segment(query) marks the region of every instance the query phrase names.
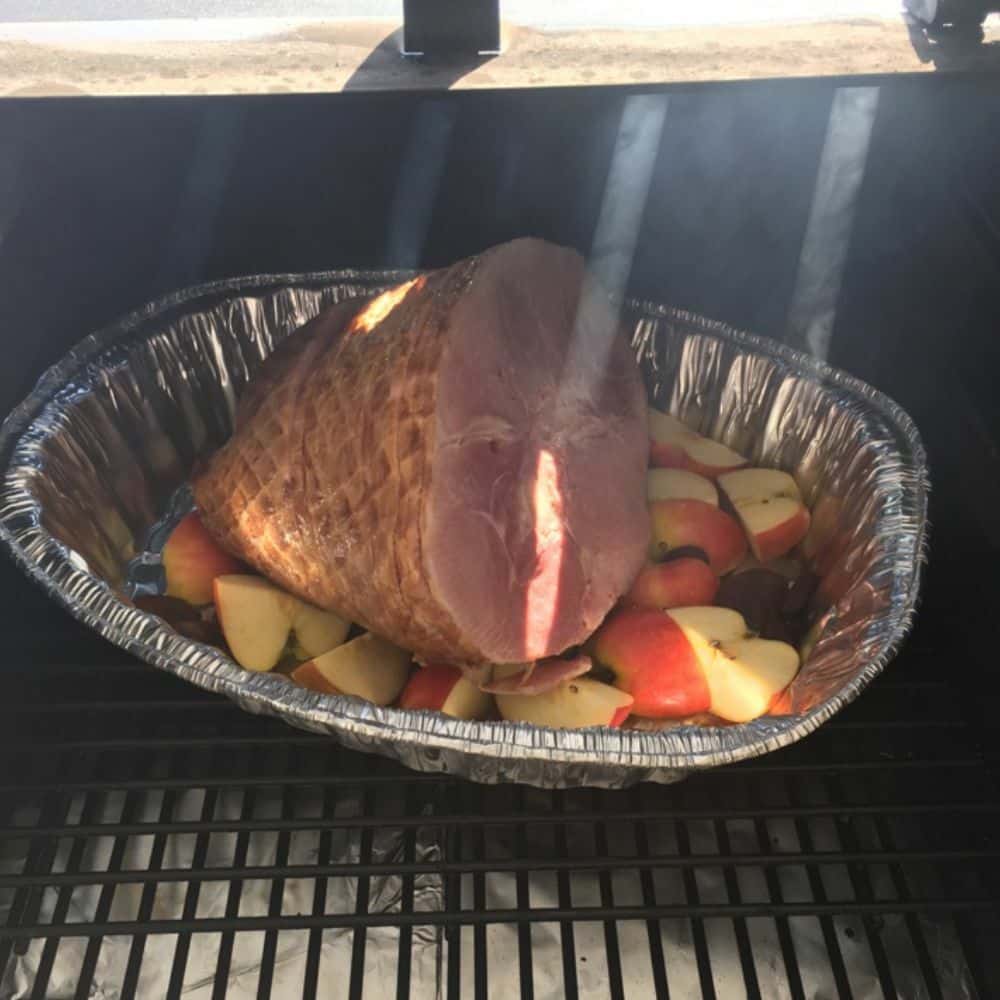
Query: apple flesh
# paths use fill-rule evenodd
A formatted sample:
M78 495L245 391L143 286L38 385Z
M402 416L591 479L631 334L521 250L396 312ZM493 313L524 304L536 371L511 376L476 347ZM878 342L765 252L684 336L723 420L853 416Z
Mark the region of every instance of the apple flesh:
M586 678L566 680L556 687L541 694L502 694L495 697L501 717L510 721L525 722L552 728L582 728L596 726L618 727L630 713L633 702L631 695L613 686Z
M648 408L648 427L651 440L650 464L656 467L685 469L711 479L722 473L747 466L747 460L737 452L692 430L676 418L653 408Z
M709 711L730 722L746 722L765 714L795 677L799 667L799 653L787 643L759 638L748 629L742 616L737 611L715 607L678 608L665 613L679 628L702 670L709 692Z
M281 658L288 640L291 624L287 594L262 578L243 574L217 576L214 581L215 605L220 626L233 658L244 668L254 671L267 671L272 669Z
M654 468L647 473L647 499L651 501L673 499L695 499L718 507L718 492L714 483L705 477L683 469L671 468Z
M219 623L233 657L247 669L261 671L273 669L285 652L290 637L294 636L297 649L307 657L316 656L342 643L348 634L350 623L335 613L319 609L289 594L263 578L246 574L227 574L216 577L213 584L215 606Z
M662 563L646 565L640 572L623 599L624 603L640 607L662 609L685 606L713 604L719 588L719 580L708 564L701 559L687 556Z
M652 550L654 559L663 557L675 549L693 547L704 551L714 575L721 576L735 568L743 559L748 548L743 530L734 518L716 506L697 499L657 500L650 505L650 513L653 543Z
M770 469L743 469L721 475L718 481L742 523L754 555L763 562L782 556L803 540L809 529L810 515L802 500L798 487L793 477L782 471Z
M490 712L493 702L492 698L464 677L460 669L451 665L433 664L421 668L413 672L400 696L399 706L404 709L437 711L454 718L470 720L485 718Z
M703 671L692 647L681 628L663 611L637 608L615 612L597 631L590 646L596 659L613 673L615 686L632 695L634 715L650 718L682 718L710 709L710 691Z
M222 549L210 535L196 512L191 512L178 523L169 536L163 548L162 559L167 585L165 594L188 602L193 605L209 604L213 598L213 580L220 575L240 573L243 567L241 563Z
M371 633L367 633L322 654L295 669L291 675L293 679L315 690L319 677L338 693L358 697L381 706L391 704L400 695L408 679L411 659L408 652Z
M303 658L315 657L332 649L344 642L350 630L351 622L335 613L320 608L290 596L291 630L294 634L297 650L304 654Z

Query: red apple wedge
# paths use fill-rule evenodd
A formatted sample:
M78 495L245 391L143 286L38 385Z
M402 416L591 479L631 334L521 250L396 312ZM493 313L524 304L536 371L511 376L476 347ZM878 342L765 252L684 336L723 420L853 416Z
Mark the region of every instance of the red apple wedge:
M412 673L399 698L399 706L405 709L438 711L454 718L470 720L483 719L489 714L493 701L490 695L482 691L463 676L460 669L451 665L433 664L420 668Z
M354 639L318 656L297 668L292 674L293 680L314 679L318 673L336 692L361 698L381 706L391 704L399 696L406 684L409 675L411 658L408 652L371 633L366 633ZM313 688L312 682L305 685Z
M683 469L671 468L654 468L647 473L647 499L651 501L673 499L695 499L718 507L718 492L714 483L705 477Z
M709 710L710 691L702 668L693 648L680 627L665 612L648 609L623 609L612 614L594 635L589 645L594 657L614 674L615 686L631 694L634 700L632 708L635 715L650 718L681 718Z
M735 519L717 507L697 499L656 500L650 506L653 559L661 558L675 549L693 547L703 551L713 572L719 577L732 570L743 560L747 550L746 538L742 529Z
M623 599L625 604L648 608L665 609L676 607L706 605L712 604L719 588L719 580L708 564L701 559L686 556L662 563L648 564L642 569Z
M502 694L495 697L501 717L510 721L525 722L553 728L584 728L594 726L618 727L630 713L633 701L630 695L613 686L586 678L578 678L562 682L559 686L540 694Z
M162 559L167 585L165 594L184 600L193 605L209 604L213 598L213 581L219 575L240 573L244 566L219 546L205 528L197 512L191 512L178 523L169 536L163 548Z
M792 476L779 470L769 469L742 469L719 476L718 481L742 523L754 555L763 562L782 556L796 546L805 536L809 528L810 515L802 500L797 484Z
M749 631L741 615L729 609L714 607L678 608L665 614L678 626L703 672L710 696L710 712L730 722L746 722L765 714L796 675L799 667L799 653L787 643L759 638Z
M676 418L653 408L648 409L648 425L651 442L650 462L651 466L685 469L712 479L722 473L743 467L748 464L744 457L731 449L692 430Z

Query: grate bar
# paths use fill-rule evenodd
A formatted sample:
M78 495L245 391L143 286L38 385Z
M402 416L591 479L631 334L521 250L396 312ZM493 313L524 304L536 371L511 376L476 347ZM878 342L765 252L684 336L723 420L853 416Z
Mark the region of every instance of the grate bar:
M684 868L682 878L686 897L693 912L691 921L692 935L701 990L704 1000L716 1000L716 996L703 918L709 908L701 904L699 890L691 868ZM678 849L682 856L687 857L691 855L690 841L686 824L678 821L674 826Z
M610 993L612 1000L624 1000L624 988L622 980L622 964L616 923L612 919L604 922L605 949ZM610 912L614 910L614 900L609 867L604 867L599 870L598 876L601 902L602 907ZM603 857L609 857L606 823L598 823L594 832L596 852ZM599 805L600 793L595 789L592 794L595 806Z
M534 1000L534 982L530 928L528 920L519 920L517 926L520 985L522 1000ZM526 871L518 870L515 875L517 908L519 914L530 913L529 885ZM526 827L518 822L515 826L515 853L519 856L527 855L526 842ZM524 813L525 786L519 785L516 790L515 813L520 817Z
M744 918L735 918L734 923L734 931L748 1000L761 1000L760 989L746 922ZM724 877L728 899L737 904L741 903L742 899L735 868L727 865L724 869ZM731 851L729 837L725 821L718 818L713 824L716 838L721 851L727 854Z
M928 948L925 936L916 914L906 914L905 920L917 957L918 962L928 993L929 1000L944 1000L941 989ZM897 896L905 901L911 897L902 866L895 857L888 864L890 873ZM879 817L875 824L880 842L888 847L891 854L896 854L892 849L894 839L884 818Z
M318 926L310 930L303 987L303 1000L315 1000L317 995L322 941L322 928ZM313 898L313 916L323 915L326 907L327 883L326 878L317 878L314 885ZM321 832L319 840L318 857L321 861L330 857L332 850L332 834L328 828ZM323 806L323 816L332 815L334 808L334 795L331 787L324 789Z
M128 997L136 995L137 986L145 947L146 934L138 934L133 939L130 949L123 984L122 995ZM137 916L139 922L144 923L150 919L153 911L158 883L149 880L144 886ZM147 874L153 875L161 868L167 845L167 837L161 834L154 837ZM161 821L166 821L172 814L176 804L176 796L174 790L167 790L164 794L160 812Z
M839 997L851 997L852 995L843 956L831 918L830 913L820 913L819 918L820 926ZM807 866L806 871L811 893L815 901L822 906L827 904L826 891L818 869L813 866ZM808 851L812 851L812 836L808 825L798 814L794 821L794 825L798 842ZM789 799L794 804L799 804L799 797L794 786L789 784Z
M361 875L370 876L505 872L518 870L559 872L674 868L769 867L812 865L919 863L961 864L1000 859L1000 849L971 849L967 850L929 850L805 851L770 853L733 853L678 855L653 855L638 862L635 858L600 855L584 858L521 859L482 861L399 862L390 864L362 863L301 864L245 867L235 860L232 867L213 866L201 869L183 869L63 872L0 876L0 887L122 884L199 881L204 882L251 879L329 877Z
M76 1000L86 1000L91 992L91 987L101 948L103 943L101 939L89 939L77 983ZM115 890L114 883L107 883L102 887L93 919L97 922L107 922L110 915ZM127 837L116 837L108 865L109 874L120 871L127 845ZM122 818L129 822L138 812L140 805L140 796L134 792L129 792L126 797L122 812Z
M39 964L31 1000L44 1000L55 961L58 944L58 940L50 940L45 943ZM58 893L52 916L54 922L64 922L72 899L72 890L64 889ZM66 862L66 872L70 874L80 866L86 842L78 841L73 845ZM84 801L81 812L81 820L89 820L96 810L96 796L89 796ZM96 762L91 760L91 768L96 767Z
M557 869L557 897L560 908L571 908L572 903L570 871L585 869L577 863L583 859L569 858L569 847L566 826L563 822L555 830L555 847L564 863ZM562 959L564 990L567 996L576 996L578 992L578 979L576 969L576 948L573 924L569 921L564 921L559 924ZM561 813L565 814L567 810L565 791L560 790L554 794L554 806Z
M879 930L869 914L864 914L862 922L885 1000L895 1000L898 996L891 968ZM847 864L848 876L856 897L865 902L871 902L874 898L871 882L865 869L857 864ZM840 842L844 844L849 851L858 849L858 840L852 824L847 817L837 817L837 826ZM832 796L837 797L842 791L838 783L830 782L828 787Z
M243 829L279 831L288 830L309 830L328 825L340 829L401 828L427 825L429 818L422 816L352 817L273 819L257 819L244 824L223 820L211 820L122 824L105 823L75 824L14 825L0 826L0 839L32 839L40 837L58 837L73 838L124 834L139 836L160 833L234 832ZM791 817L913 815L960 813L967 814L1000 814L1000 802L960 802L828 804L796 807L734 808L727 810L727 818L734 819L762 817L770 818ZM453 813L434 817L434 825L457 827L477 826L556 825L567 822L599 822L607 818L604 813L581 812L565 818L548 812L516 816L491 816L484 818ZM627 810L613 815L616 821L679 819L692 820L711 820L719 816L716 810L679 808L642 813Z
M73 791L78 792L139 789L144 791L153 790L202 788L287 787L323 788L329 786L358 786L364 784L396 786L401 782L445 786L457 783L457 779L447 775L424 772L403 774L326 775L248 776L201 776L190 778L109 779L105 781L75 780L70 777L49 782L14 783L0 784L0 796L28 794L42 794L49 791ZM883 759L875 761L758 763L739 763L730 768L705 771L699 777L705 779L717 778L731 779L735 773L776 775L807 773L902 771L930 769L986 769L986 760L981 757L933 759ZM251 741L258 748L272 747L281 741ZM228 748L228 741L222 737L211 744ZM131 746L135 750L144 749L141 742ZM209 745L208 741L191 741L196 745Z
M354 926L348 995L351 1000L360 1000L363 988L364 962L367 936L367 927L372 925L371 916L368 912L370 889L370 876L359 875L357 881L355 914L353 923L347 926ZM359 858L362 865L370 865L373 842L373 834L370 826L362 830ZM364 813L369 816L373 807L373 803L370 789L366 789L363 798ZM387 924L395 923L403 914L397 914L394 920L388 920ZM412 918L416 915L405 915Z
M397 1000L407 1000L410 992L412 953L412 926L408 925L400 928L399 933L397 968ZM415 894L415 881L413 873L401 873L400 904L402 913L413 913ZM415 865L416 847L416 830L411 828L403 834L403 864ZM408 785L404 791L405 803L409 811L413 809L413 791Z
M634 905L615 906L610 910L602 907L520 907L474 912L367 913L224 918L212 917L85 923L37 924L3 928L0 936L14 939L148 934L209 933L307 929L315 927L338 928L409 925L459 925L554 922L571 920L577 923L658 919L701 919L788 916L881 915L915 913L963 913L996 911L997 901L986 897L928 898L906 900L862 901L857 900L781 903L740 903L658 904L651 908Z
M233 853L233 867L230 872L229 885L224 913L227 918L235 918L238 914L245 880L246 858L249 850L250 840L250 832L242 831L237 835ZM220 939L219 952L216 967L216 979L211 1000L225 1000L235 938L232 932L226 932ZM255 789L251 788L244 793L240 808L240 820L245 821L252 817L256 804L256 796Z
M266 1000L270 997L277 949L277 930L268 930L265 935L258 980L258 1000ZM285 881L282 877L272 877L271 890L267 914L272 917L281 915ZM275 853L275 866L288 867L288 859L290 848L290 833L286 831L278 835ZM281 807L281 817L286 816L290 810L289 796L287 790L282 794Z
M201 883L194 880L189 886L185 896L181 919L175 922L181 925L177 940L168 984L167 995L168 1000L180 1000L190 947L191 932L200 929L199 922L195 918L200 891ZM209 843L209 834L205 831L200 831L196 839L191 867L200 869L204 869ZM214 814L217 801L217 791L208 789L204 799L201 814L205 822ZM156 922L151 920L146 926L151 927Z

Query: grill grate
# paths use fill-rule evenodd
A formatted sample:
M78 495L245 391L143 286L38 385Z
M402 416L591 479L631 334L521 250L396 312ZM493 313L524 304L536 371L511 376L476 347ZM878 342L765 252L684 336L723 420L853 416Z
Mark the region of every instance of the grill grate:
M897 668L811 738L784 751L669 786L644 785L621 791L481 787L442 775L411 773L387 760L354 754L318 737L251 715L88 640L80 663L14 655L3 672L2 739L6 765L0 784L0 966L6 967L2 995L36 997L139 996L194 997L541 996L955 997L999 995L991 942L999 931L998 880L1000 794L955 689L936 675L940 658L918 631ZM46 637L64 655L67 638Z

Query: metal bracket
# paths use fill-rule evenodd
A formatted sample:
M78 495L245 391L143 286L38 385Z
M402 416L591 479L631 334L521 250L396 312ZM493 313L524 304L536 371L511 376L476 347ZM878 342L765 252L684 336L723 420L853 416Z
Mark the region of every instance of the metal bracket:
M439 58L456 57L468 58L482 54L494 54L500 51L500 31L499 0L404 0L404 23L403 50L405 55Z

